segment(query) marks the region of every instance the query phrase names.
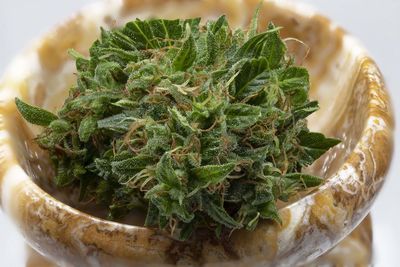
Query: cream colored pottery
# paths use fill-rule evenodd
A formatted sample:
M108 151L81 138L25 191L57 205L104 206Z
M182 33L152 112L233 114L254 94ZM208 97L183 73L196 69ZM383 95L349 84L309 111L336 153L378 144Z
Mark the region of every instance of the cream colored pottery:
M0 84L0 191L2 208L16 224L30 246L61 266L165 266L178 265L201 266L291 266L323 263L332 264L332 257L343 261L343 253L357 241L360 245L351 256L361 253L360 262L369 263L371 237L369 221L365 221L362 227L351 236L335 248L336 244L351 233L367 215L372 204L382 185L390 163L393 145L393 121L389 98L381 75L376 65L361 45L339 27L309 8L295 2L277 1L266 1L262 7L260 27L265 28L268 21L284 27L281 33L285 37L292 37L302 40L307 46L290 38L286 40L288 47L298 55L299 63L304 65L310 70L312 82L311 98L319 100L321 108L309 121L310 128L343 139L342 143L330 151L310 168L310 172L326 177L327 181L322 186L288 205L282 205L280 211L283 221L282 226L263 221L254 232L242 231L234 232L229 243L202 241L194 243L180 243L155 230L103 220L79 211L46 193L38 177L50 177L52 173L44 152L37 148L31 139L41 130L24 122L16 110L13 98L17 96L28 102L53 110L61 105L74 81L74 65L66 53L68 48L74 48L86 55L90 45L98 36L100 26L107 28L119 26L137 17L144 18L154 16L168 18L200 16L204 19L214 18L225 13L234 27L246 27L259 0L111 0L97 3L83 10L33 44L13 61ZM332 252L321 257L328 249Z

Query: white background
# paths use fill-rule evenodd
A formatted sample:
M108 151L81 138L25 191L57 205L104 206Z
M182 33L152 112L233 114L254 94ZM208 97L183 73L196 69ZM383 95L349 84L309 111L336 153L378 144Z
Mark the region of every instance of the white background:
M400 111L400 1L396 0L337 0L333 1L321 0L302 0L314 6L347 30L359 38L368 49L380 67L386 79L388 87L392 97L396 116L396 125L400 125L399 121ZM95 2L91 0L11 0L0 0L0 74L4 71L6 66L13 56L21 50L31 40L46 32L55 24L71 14L85 4ZM395 254L400 252L400 181L396 174L400 174L399 161L399 146L397 146L387 182L372 209L374 229L375 255L375 266L382 267L392 267L399 266L394 259L400 257ZM11 224L0 211L0 267L20 267L25 266L24 256L25 252L22 239ZM399 135L397 130L396 139L399 143Z

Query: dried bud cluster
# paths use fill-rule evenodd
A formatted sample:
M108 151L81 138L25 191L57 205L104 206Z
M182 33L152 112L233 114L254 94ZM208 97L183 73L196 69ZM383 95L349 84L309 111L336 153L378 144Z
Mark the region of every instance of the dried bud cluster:
M59 186L80 187L81 199L94 198L97 202L109 206L109 219L116 219L136 209L147 211L146 226L169 230L176 237L185 240L198 228L211 229L220 237L222 231L243 228L253 230L261 219L280 221L276 206L277 199L287 201L290 196L308 187L318 186L322 179L301 173L302 168L311 164L339 141L308 130L305 118L318 109L318 102L308 100L309 76L306 69L294 65L279 34L279 29L272 24L261 33L257 33L258 17L257 11L249 30L231 30L225 16L200 26L200 19L176 20L153 19L131 21L124 28L102 31L101 38L94 43L90 50L90 57L86 58L71 50L77 66L77 83L70 91L69 97L56 115L16 99L17 108L28 122L46 127L37 138L37 143L51 155L57 174L53 181Z

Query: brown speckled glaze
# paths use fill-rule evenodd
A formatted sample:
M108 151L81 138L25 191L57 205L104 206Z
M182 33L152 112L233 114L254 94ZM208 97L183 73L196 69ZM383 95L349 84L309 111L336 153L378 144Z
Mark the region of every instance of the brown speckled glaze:
M11 64L0 85L0 186L1 206L17 225L31 247L63 266L167 266L176 265L199 266L287 266L323 264L341 266L344 253L350 252L355 266L366 266L370 259L371 230L369 218L363 221L383 183L391 158L393 143L393 121L389 98L381 75L376 65L358 42L330 21L309 8L293 2L279 1L266 1L262 9L261 29L271 20L283 27L282 36L298 38L304 42L310 49L292 39L286 39L289 49L298 55L299 64L303 64L310 70L312 83L311 98L320 100L321 110L309 119L310 128L342 139L343 143L331 150L306 171L327 177L326 183L305 195L298 197L288 205L282 205L280 211L283 221L282 226L263 221L254 232L238 231L233 233L230 242L222 244L205 240L189 244L177 242L159 232L141 227L106 221L76 210L53 197L41 188L38 177L48 177L52 175L44 153L33 144L32 137L41 130L24 122L17 113L13 100L16 95L31 103L53 110L60 106L74 80L74 64L66 55L66 50L72 47L83 53L87 53L88 47L98 35L100 25L106 28L123 25L127 21L137 17L143 18L154 16L170 18L200 16L204 19L213 18L224 13L235 27L246 27L259 0L111 0L101 2L87 8L61 25L32 45Z

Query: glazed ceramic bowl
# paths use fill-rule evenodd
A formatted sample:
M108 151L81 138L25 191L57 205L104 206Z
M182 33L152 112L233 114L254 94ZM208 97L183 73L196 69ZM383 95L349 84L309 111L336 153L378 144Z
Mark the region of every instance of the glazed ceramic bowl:
M225 13L234 27L246 27L259 0L112 0L100 2L83 10L33 44L11 64L0 85L0 190L2 207L15 223L31 247L60 265L73 266L168 266L172 265L211 266L291 266L310 263L334 247L354 230L367 215L371 206L383 183L391 159L393 122L389 98L381 75L376 65L359 43L340 28L309 8L293 2L279 1L265 1L261 11L261 29L270 21L283 27L282 32L290 51L297 54L298 62L309 69L312 83L311 98L319 100L321 108L309 121L310 128L341 139L342 143L330 151L307 171L327 178L325 184L280 209L283 225L277 225L270 222L262 222L254 232L235 231L228 243L221 243L204 240L194 243L180 243L155 230L104 220L75 209L72 203L66 204L61 201L62 197L51 194L42 181L50 178L53 173L45 153L38 148L32 140L39 129L24 122L16 110L13 98L17 96L27 102L53 110L61 105L74 81L74 64L67 55L67 48L73 48L86 55L91 43L99 36L99 26L107 28L120 26L135 17L144 18L154 16L168 18L201 16L205 20ZM371 238L369 221L365 221L360 231L370 238L358 239L368 253ZM329 255L318 260L328 260L336 254L343 255L340 249L347 246L342 241L341 246L334 248Z

